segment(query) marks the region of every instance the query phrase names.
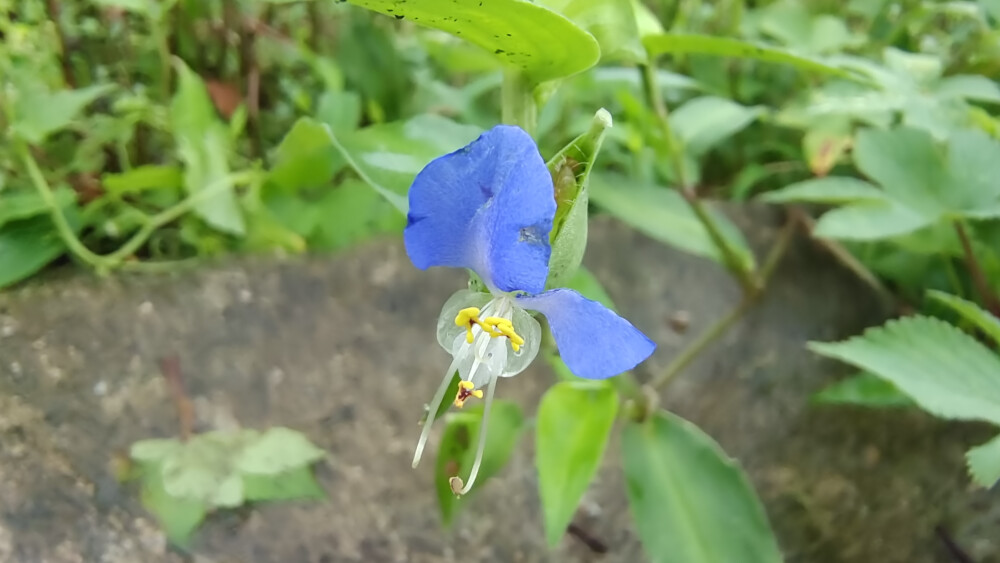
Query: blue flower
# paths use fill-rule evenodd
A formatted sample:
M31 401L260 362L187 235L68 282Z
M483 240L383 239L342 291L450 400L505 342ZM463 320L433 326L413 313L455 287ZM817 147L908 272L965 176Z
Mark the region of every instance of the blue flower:
M489 292L460 290L445 303L438 324L438 342L454 357L432 402L412 464L418 463L435 414L457 369L461 382L454 404L460 408L469 397L486 398L476 460L467 485L456 477L451 481L456 494L465 494L473 484L482 452L489 408L498 378L514 376L524 370L538 354L542 330L528 310L541 312L547 319L562 359L575 375L589 379L604 379L631 369L651 355L656 345L626 320L604 306L569 289L545 290L551 248L549 240L556 208L552 178L532 138L519 127L500 125L490 130L462 149L433 160L416 177L409 192L409 215L404 237L407 253L416 267L423 269L439 266L471 269L481 278Z

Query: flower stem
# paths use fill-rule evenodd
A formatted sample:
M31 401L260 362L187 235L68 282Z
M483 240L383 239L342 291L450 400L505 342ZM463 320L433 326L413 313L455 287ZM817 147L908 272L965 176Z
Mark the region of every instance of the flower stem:
M722 256L724 264L730 272L738 281L746 294L752 294L760 289L756 284L753 271L745 267L732 247L723 236L720 228L699 198L686 173L683 144L675 136L670 123L668 110L658 87L655 67L651 65L641 65L641 76L647 102L653 110L665 142L667 155L673 168L678 189Z
M504 68L501 87L502 123L519 126L531 135L534 135L537 124L537 107L534 96L534 84L528 80L521 71L513 68Z

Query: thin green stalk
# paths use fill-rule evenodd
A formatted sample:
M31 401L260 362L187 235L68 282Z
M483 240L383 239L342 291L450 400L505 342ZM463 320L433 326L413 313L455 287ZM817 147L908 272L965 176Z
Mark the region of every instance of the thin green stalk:
M537 124L537 106L534 95L534 84L528 80L521 71L513 68L504 68L501 87L502 123L519 126L531 135L535 132Z
M93 268L104 271L118 267L141 247L156 230L190 212L201 202L235 185L246 183L254 177L255 171L245 171L228 175L199 190L176 204L150 217L144 225L118 249L106 255L99 255L87 248L77 237L58 204L52 190L41 171L28 146L22 142L17 142L16 149L22 160L34 185L49 209L54 224L59 235L67 246L70 252Z

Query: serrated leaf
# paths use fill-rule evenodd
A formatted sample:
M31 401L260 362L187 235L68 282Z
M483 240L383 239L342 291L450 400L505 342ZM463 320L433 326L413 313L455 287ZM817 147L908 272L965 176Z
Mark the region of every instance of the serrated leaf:
M869 241L884 239L911 233L932 224L934 219L921 215L894 201L889 200L882 203L860 203L831 210L821 216L813 231L813 235L818 237L844 240Z
M889 381L868 373L861 373L833 384L812 396L812 402L823 404L847 404L871 407L885 407L908 406L914 405L914 401L900 391L897 387Z
M725 37L691 34L668 34L643 36L643 42L651 55L668 54L697 54L714 55L732 58L741 58L788 65L803 71L847 77L854 77L851 73L823 62L821 59L795 55L787 50Z
M91 86L75 90L65 90L53 92L41 88L21 91L13 99L11 106L11 131L31 144L40 144L51 134L70 125L84 108L98 98L113 89L114 85L105 84Z
M326 497L325 492L316 480L311 467L307 466L302 466L285 472L273 475L262 475L246 474L242 475L245 500L254 502L309 499L322 499Z
M971 323L989 337L998 345L1000 345L1000 320L991 313L981 308L975 303L947 293L930 289L927 293L930 299L946 306L959 314L962 318Z
M809 348L819 354L840 360L892 382L922 408L939 417L962 420L984 420L1000 424L1000 358L970 336L946 322L931 317L915 316L890 321L883 326L869 329L862 335L837 343L809 343Z
M966 454L969 471L974 480L980 485L987 488L993 487L1000 479L1000 436L999 436L986 443L970 449Z
M230 171L228 161L232 148L228 127L220 121L202 79L178 59L174 59L178 77L177 90L170 104L171 131L177 145L177 152L184 165L184 186L190 195L210 187L218 190L214 194L199 201L195 207L195 213L215 229L234 235L243 235L246 230L244 220L236 198L234 187L230 183L220 188L217 184L226 182Z
M437 458L434 475L436 489L444 526L449 527L461 507L468 502L468 495L458 499L450 488L449 479L455 475L466 480L473 465L482 415L482 406L467 406L461 411L449 413L445 418L445 428ZM481 487L506 464L524 428L524 418L519 406L511 401L494 400L489 418L485 447L481 467L471 494Z
M312 444L302 433L284 427L272 427L243 447L235 461L236 469L242 473L273 475L309 465L325 457L326 453Z
M520 69L536 83L572 75L594 66L599 60L600 48L596 39L567 18L542 6L524 0L427 0L407 3L396 0L349 0L353 4L399 18L406 18L420 25L447 31L487 50L506 64Z
M858 134L853 155L855 164L862 173L880 185L889 196L923 216L937 217L942 211L936 197L939 193L948 189L944 155L937 149L931 136L925 131L908 128L898 128L893 130L864 129Z
M875 186L865 181L849 177L830 176L822 178L811 179L795 183L780 189L763 194L759 199L771 203L780 203L799 202L829 204L833 205L860 202L885 202L887 198L884 193Z
M656 240L696 255L724 264L724 258L701 223L691 210L689 204L674 190L653 186L635 185L628 179L608 174L591 176L591 197L594 202L621 220ZM739 266L746 271L752 271L754 267L754 258L741 232L722 214L709 209L722 234L736 254L740 261Z
M757 118L761 112L760 108L747 107L726 99L713 96L702 96L686 102L670 114L671 128L686 150L696 157L703 154L724 140L742 130Z
M536 424L536 462L547 543L552 547L558 544L571 520L582 497L596 473L603 455L618 408L618 397L614 388L606 381L558 382L543 395L539 405Z
M634 523L647 553L658 563L714 563L725 562L756 563L779 563L782 558L763 509L743 471L726 455L715 441L691 423L672 414L660 411L644 423L628 422L623 433L623 449L626 490Z
M565 279L573 275L581 263L587 243L589 212L589 178L607 130L613 125L611 115L603 108L594 115L590 129L572 141L546 163L553 178L557 208L550 237L552 246L547 287L560 287Z

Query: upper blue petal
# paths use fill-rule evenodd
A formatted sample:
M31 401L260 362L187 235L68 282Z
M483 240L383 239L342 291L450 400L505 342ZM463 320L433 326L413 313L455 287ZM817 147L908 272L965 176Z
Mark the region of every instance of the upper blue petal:
M549 236L556 208L552 179L533 139L519 127L501 125L493 128L465 147L430 162L416 177L410 189L408 223L403 233L406 250L414 265L423 270L433 266L464 267L474 270L491 289L537 293L544 289L550 254Z
M652 354L657 345L628 321L598 302L590 300L570 289L554 289L536 296L518 297L517 302L520 306L543 313L547 318L561 357L572 372L577 376L590 379L601 379L614 376L633 368Z

